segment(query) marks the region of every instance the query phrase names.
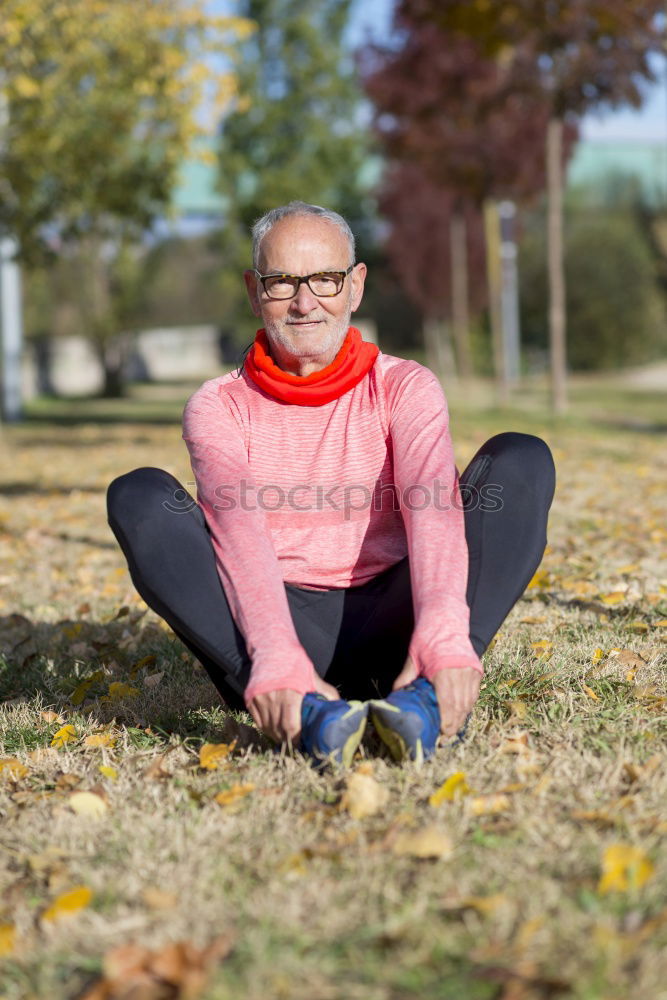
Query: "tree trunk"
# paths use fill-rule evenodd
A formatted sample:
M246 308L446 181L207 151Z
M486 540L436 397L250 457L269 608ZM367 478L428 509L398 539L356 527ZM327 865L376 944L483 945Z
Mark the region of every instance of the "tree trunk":
M442 384L447 377L456 376L455 365L446 325L441 318L429 317L424 320L423 329L427 364L436 375Z
M567 410L566 359L566 328L563 232L563 172L562 145L563 121L553 117L548 124L546 166L547 170L548 222L547 229L549 289L549 331L552 407L555 414L562 414Z
M96 352L103 371L103 384L100 395L105 398L123 398L126 393L125 367L126 361L126 351L122 336L118 336L109 341L98 341L95 346Z
M467 227L464 215L460 212L454 211L450 223L451 284L452 292L452 326L458 373L461 378L468 379L473 375L470 342L470 327L468 303Z
M509 402L509 388L505 352L503 348L501 271L499 218L497 204L489 198L484 205L484 219L490 318L493 360L498 404L502 406Z

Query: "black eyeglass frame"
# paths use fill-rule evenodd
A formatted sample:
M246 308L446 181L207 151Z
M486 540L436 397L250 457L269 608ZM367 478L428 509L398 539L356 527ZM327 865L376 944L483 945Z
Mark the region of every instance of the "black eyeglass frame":
M264 291L268 298L274 301L289 301L297 295L301 284L305 282L312 294L319 298L330 298L335 297L341 293L344 286L345 279L353 270L356 264L352 264L345 270L331 270L316 272L305 276L283 273L273 273L266 275L262 275L255 269L253 269L255 275L262 284ZM311 279L324 275L338 275L341 279L341 285L337 292L330 295L319 295L315 292L310 283ZM272 296L266 286L266 281L271 278L288 278L296 280L297 283L291 296L284 296L276 297Z

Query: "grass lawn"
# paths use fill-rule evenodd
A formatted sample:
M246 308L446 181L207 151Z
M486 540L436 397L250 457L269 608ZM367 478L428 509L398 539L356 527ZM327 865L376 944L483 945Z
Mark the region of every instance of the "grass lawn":
M544 386L532 385L504 413L493 408L486 386L450 391L452 422L459 469L489 435L508 428L544 435L555 455L559 480L543 566L485 656L485 681L466 742L419 769L384 759L372 734L364 741L356 767L378 802L359 817L345 774L318 774L303 759L274 753L243 713L229 714L200 666L136 595L104 515L104 491L111 478L138 465L161 465L186 483L192 479L179 428L180 408L193 386L138 386L129 401L40 401L31 406L28 421L0 432L0 969L0 998L266 1000L494 1000L667 998L667 719L666 414L664 394L632 391L613 379L575 380L572 413L559 421L548 416ZM207 768L205 744L222 745Z

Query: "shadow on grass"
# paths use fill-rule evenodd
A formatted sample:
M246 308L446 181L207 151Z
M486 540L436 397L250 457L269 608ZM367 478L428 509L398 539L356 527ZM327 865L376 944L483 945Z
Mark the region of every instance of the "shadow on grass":
M0 708L30 703L37 699L63 716L91 714L102 723L114 721L130 730L168 742L173 733L180 738L216 742L236 740L238 750L254 747L266 751L269 742L245 721L245 714L227 707L202 667L189 654L179 640L154 623L140 624L145 612L123 610L114 619L105 622L65 619L56 623L36 622L16 613L0 618ZM34 734L39 744L52 733ZM24 734L23 741L32 739L29 733Z

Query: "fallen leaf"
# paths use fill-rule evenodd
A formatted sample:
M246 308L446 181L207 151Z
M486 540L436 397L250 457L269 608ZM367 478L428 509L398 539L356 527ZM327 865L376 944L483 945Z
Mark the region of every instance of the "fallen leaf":
M233 943L233 938L227 934L215 938L207 947L200 949L186 941L171 943L158 950L153 951L135 944L120 945L112 949L105 955L103 965L105 975L82 995L81 1000L178 1000L193 1000L204 990L210 969L228 955Z
M26 776L29 772L29 768L16 758L2 758L0 761L0 774L13 780L17 780Z
M99 765L98 770L103 776L115 781L118 776L118 771L113 767L106 765Z
M154 887L147 887L140 893L145 904L152 910L164 910L171 909L177 906L178 902L178 897L176 893L158 888Z
M80 816L98 818L104 815L107 811L108 807L104 799L99 795L94 792L86 791L79 791L71 794L68 800L68 804L75 813Z
M525 720L528 715L528 704L522 699L516 699L509 702L509 707L511 710L513 717L521 721Z
M93 897L92 890L85 886L79 886L65 892L58 896L42 914L41 919L44 922L54 922L64 917L69 916L87 907L90 903Z
M448 777L438 790L432 793L429 798L429 804L433 807L438 807L444 802L457 800L469 794L471 790L466 781L464 772L459 771Z
M340 803L341 809L347 810L354 819L362 819L375 814L383 809L389 799L389 793L386 787L377 782L375 778L370 774L359 769L346 778L346 787Z
M235 740L230 743L219 743L215 744L207 743L200 748L199 759L199 766L203 769L212 770L217 769L221 761L228 757L235 748L237 741Z
M221 792L214 796L214 800L219 804L223 806L231 805L254 791L255 787L254 783L248 783L244 784L235 784L230 788Z
M639 634L643 634L648 632L650 627L647 623L639 621L635 621L627 624L623 627L628 631Z
M40 718L45 722L50 724L53 723L63 724L64 720L59 714L52 710L47 710L39 713Z
M14 952L16 941L16 930L14 925L10 923L0 923L0 957L8 956Z
M393 844L393 852L398 855L407 856L423 859L439 859L449 857L453 852L453 845L451 839L440 829L434 825L428 825L420 830L414 831L407 831L399 833Z
M582 688L585 694L591 699L596 701L600 700L598 695L596 694L594 690L585 684L582 684Z
M65 725L56 732L53 737L50 746L60 749L77 736L75 727L71 724Z
M83 744L90 747L114 747L118 739L111 733L105 732L89 735L84 739Z
M606 606L612 606L621 603L626 597L625 591L614 591L609 593L600 595L600 599Z
M517 732L515 730L515 735L507 738L499 748L499 753L504 754L512 754L523 755L528 752L529 744L529 735L527 731Z
M124 682L117 681L109 684L108 693L100 699L103 701L111 701L134 698L140 694L140 690Z
M603 894L614 891L623 892L641 887L650 879L654 872L654 865L643 850L633 845L613 844L605 848L602 860L602 873L598 886L598 893Z
M164 676L164 671L160 672L157 672L153 674L146 675L143 680L144 687L151 689L159 685L162 680Z
M169 751L156 758L143 773L143 777L148 780L163 780L172 777L171 772L166 768L166 763Z
M473 896L469 896L458 899L444 900L443 909L447 912L461 912L467 910L473 910L482 916L490 916L499 909L507 905L510 901L507 896L500 894L496 894L488 896L480 897Z
M67 791L77 787L81 782L81 776L73 773L63 772L56 777L56 788L60 791Z
M70 697L70 701L73 705L77 706L83 703L89 690L94 684L99 682L104 679L104 670L98 670L87 677L82 679L75 689Z
M506 812L511 808L511 800L507 794L498 793L474 797L467 800L466 809L469 814L473 816L494 815Z

